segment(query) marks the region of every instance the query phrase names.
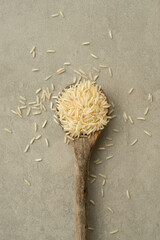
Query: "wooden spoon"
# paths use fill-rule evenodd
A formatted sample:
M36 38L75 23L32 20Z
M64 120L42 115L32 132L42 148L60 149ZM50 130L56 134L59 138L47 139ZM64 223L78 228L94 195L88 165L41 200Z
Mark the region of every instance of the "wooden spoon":
M87 209L88 203L88 176L89 162L92 150L101 132L102 131L97 131L95 132L90 134L90 136L86 137L75 138L74 140L70 140L72 144L74 150L76 162L75 166L76 170L75 172L76 178L76 218L75 239L78 240L87 240L88 238L88 213ZM108 103L108 99L104 91L101 89L102 93L106 96L106 100ZM68 89L71 85L67 87Z

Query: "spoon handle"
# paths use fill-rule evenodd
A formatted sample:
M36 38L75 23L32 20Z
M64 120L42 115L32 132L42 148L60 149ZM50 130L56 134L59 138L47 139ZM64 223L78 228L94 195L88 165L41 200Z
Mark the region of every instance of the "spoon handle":
M76 160L76 187L76 233L75 231L76 240L86 240L88 239L87 235L88 229L88 209L87 211L88 203L88 169L89 165L90 153L91 149L87 139L83 138L82 139L74 142L74 148Z

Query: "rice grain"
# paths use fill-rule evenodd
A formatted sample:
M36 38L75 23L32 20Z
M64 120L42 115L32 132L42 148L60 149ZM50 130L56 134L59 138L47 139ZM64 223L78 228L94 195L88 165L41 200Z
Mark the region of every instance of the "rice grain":
M43 136L41 135L37 135L39 136L35 137L36 140L38 140Z
M106 144L106 147L111 147L115 144L109 143L111 144Z
M131 124L134 124L134 122L131 116L128 116L129 120Z
M49 142L47 138L45 138L45 142L47 147L49 147Z
M44 79L46 81L50 79L53 75L50 75L48 76Z
M112 69L109 67L108 69L110 77L112 77L113 76Z
M51 15L52 18L60 16L59 15L59 13L56 13Z
M151 138L152 134L145 130L144 129L144 133L149 136L150 136Z
M63 12L61 11L60 10L60 14L62 17L63 19L65 17Z
M127 189L126 194L128 199L130 199L130 193Z
M106 175L105 175L101 173L98 174L98 175L103 178L106 179L107 178Z
M31 111L31 108L29 106L26 114L26 116L29 116Z
M36 47L34 45L30 51L30 55L31 54L36 50Z
M25 154L28 150L29 150L30 146L31 145L27 145L24 151Z
M70 62L66 62L65 61L64 65L68 66L72 64Z
M95 206L95 202L93 200L89 200L91 204Z
M113 215L114 212L112 208L108 207L107 208Z
M34 160L37 162L40 162L44 159L41 158L39 158Z
M24 182L29 186L31 186L31 182L28 180L24 178Z
M91 54L92 57L96 59L98 59L98 56L97 56L93 54Z
M147 106L144 112L144 115L147 115L149 111L149 108Z
M5 131L9 133L13 133L12 130L8 129L9 128L4 128Z
M57 74L61 74L65 72L67 70L65 68L61 68L57 70Z
M138 139L135 139L130 145L132 146L136 144L138 141Z
M109 35L110 39L113 39L113 35L111 30L109 30Z
M129 95L133 92L134 88L130 88L128 92Z
M37 72L41 70L38 69L32 69L32 72Z
M110 232L111 235L119 232L119 230L117 229L115 230Z
M111 156L106 157L106 160L108 160L114 157L112 156L114 155L109 155Z
M145 121L146 119L143 117L137 117L137 120L141 120Z
M56 53L56 50L52 49L50 49L46 51L48 52L46 53Z
M104 197L104 189L102 187L101 192L101 196Z
M81 44L85 46L86 45L90 45L90 42L85 42Z

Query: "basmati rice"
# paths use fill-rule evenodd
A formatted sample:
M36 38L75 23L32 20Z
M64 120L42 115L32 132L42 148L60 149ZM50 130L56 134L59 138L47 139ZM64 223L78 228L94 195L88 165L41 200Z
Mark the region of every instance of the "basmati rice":
M81 81L77 86L73 85L63 91L61 95L58 97L57 106L57 114L64 130L64 131L69 133L71 137L78 137L81 135L89 135L89 133L101 130L107 125L108 121L108 109L110 105L108 103L105 95L101 91L97 85L93 84L89 81Z

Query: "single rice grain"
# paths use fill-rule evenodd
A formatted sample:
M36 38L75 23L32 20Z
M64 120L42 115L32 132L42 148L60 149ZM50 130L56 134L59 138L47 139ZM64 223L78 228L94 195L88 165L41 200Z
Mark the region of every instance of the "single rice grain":
M145 130L144 129L144 133L149 136L150 136L151 138L152 134Z
M28 180L24 178L24 182L29 186L31 186L31 182Z
M138 141L138 139L135 139L130 145L132 146L136 144Z

